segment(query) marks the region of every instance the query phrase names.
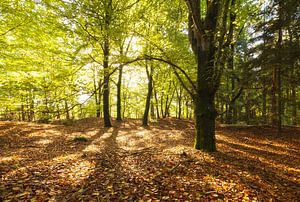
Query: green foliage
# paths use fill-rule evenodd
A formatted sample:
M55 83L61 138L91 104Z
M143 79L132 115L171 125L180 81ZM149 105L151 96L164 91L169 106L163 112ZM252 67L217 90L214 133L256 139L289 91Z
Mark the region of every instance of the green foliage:
M145 69L145 61L141 59L133 63L127 62L146 56L158 58L163 61L148 61L153 70L154 89L156 98L153 94L152 102L156 116L165 114L168 107L170 116L177 116L179 101L185 118L192 116L193 101L188 92L182 87L182 83L190 90L197 79L197 62L189 44L188 31L188 9L184 1L178 0L155 1L143 0L96 0L70 1L50 0L38 1L2 0L0 6L0 115L2 119L47 122L55 120L94 117L98 108L102 116L103 74L104 39L108 39L110 47L109 65L110 83L110 108L112 116L116 117L116 85L118 78L116 68L125 63L123 76L122 95L122 115L129 118L141 118L144 110L147 87L147 77ZM268 120L271 116L271 103L272 79L274 67L280 62L282 67L283 117L284 124L300 123L296 116L299 112L299 27L298 2L292 0L284 1L282 8L282 23L276 17L279 11L278 1L249 1L241 0L227 12L236 15L230 44L234 46L233 69L228 64L228 59L231 55L230 46L221 49L223 57L218 70L223 73L216 98L217 111L223 115L219 119L225 122L233 97L243 88L242 92L234 104L238 113L236 122L263 123L265 118L263 104L266 100L266 115ZM280 60L278 60L276 42L278 38L278 28L282 29L284 34ZM207 1L201 1L201 19L205 18ZM226 15L226 27L230 24L230 15ZM230 32L225 32L225 41L231 37ZM105 20L108 13L110 17L109 27ZM224 5L227 1L221 1L223 6L221 12L226 12ZM177 65L182 71L172 67L171 63ZM179 97L178 91L182 88L182 92ZM222 34L217 31L216 36Z

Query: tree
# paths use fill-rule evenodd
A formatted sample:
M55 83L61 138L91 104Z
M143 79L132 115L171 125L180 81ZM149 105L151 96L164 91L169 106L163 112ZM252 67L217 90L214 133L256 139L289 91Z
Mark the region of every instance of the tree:
M215 120L217 115L214 102L216 92L219 86L221 71L220 67L217 61L220 59L222 47L224 43L226 28L228 9L233 2L229 0L223 1L214 0L206 1L206 4L199 0L188 0L186 1L189 11L189 35L190 41L197 63L197 82L196 80L197 87L194 95L193 96L194 104L196 129L195 148L211 152L216 151L215 134Z

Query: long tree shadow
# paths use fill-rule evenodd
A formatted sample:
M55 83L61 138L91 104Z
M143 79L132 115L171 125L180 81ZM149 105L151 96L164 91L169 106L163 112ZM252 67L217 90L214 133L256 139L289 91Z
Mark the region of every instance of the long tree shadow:
M293 175L290 171L276 168L276 163L268 166L262 161L258 157L255 159L249 157L251 154L247 152L243 155L238 153L239 149L238 149L231 152L223 151L218 152L212 155L216 161L212 163L210 162L205 162L209 167L216 168L211 170L210 174L217 177L221 176L224 180L229 176L233 177L245 186L254 192L259 196L263 198L272 198L281 201L293 201L298 199L300 195L298 190L299 184L296 180L297 174ZM288 196L284 195L289 192Z
M108 132L102 141L98 141L94 143L98 150L86 151L84 157L91 162L93 162L94 167L88 178L78 185L70 188L76 190L81 190L83 191L72 193L64 193L56 198L60 200L73 201L81 200L88 201L92 200L107 201L114 201L124 199L136 200L137 198L132 197L127 199L129 193L132 193L135 189L132 183L133 180L130 176L126 171L126 168L122 165L123 157L125 151L120 148L117 142L117 136L118 138L121 123L117 122L114 128Z
M6 173L0 184L0 192L4 190L1 194L0 201L22 193L30 193L30 197L42 201L49 199L59 201L136 201L140 199L147 200L151 199L164 200L171 199L200 201L233 198L238 196L237 200L243 200L245 188L252 191L253 197L257 196L259 201L269 198L281 200L295 201L299 195L297 191L297 163L299 159L295 158L296 163L281 160L290 157L284 143L280 149L281 153L265 150L258 143L255 148L256 141L255 135L248 135L242 136L237 132L233 134L217 134L219 153L207 154L193 150L191 146L193 141L194 132L189 129L182 131L176 129L176 120L166 126L152 126L148 129L140 127L140 122L129 121L124 123L114 123L115 127L109 129L103 128L93 131L100 124L95 122L89 126L74 128L70 131L66 127L50 128L53 134L39 139L39 135L31 137L30 144L36 144L42 140L50 140L41 147L29 149L28 147L18 151L23 153L30 151L25 160L18 162L19 166L11 169L9 174ZM91 135L87 136L87 142L74 142L72 138L74 134L85 135L87 131L92 131ZM291 170L281 171L279 166L285 166ZM191 123L186 128L194 127ZM16 185L22 187L15 190Z

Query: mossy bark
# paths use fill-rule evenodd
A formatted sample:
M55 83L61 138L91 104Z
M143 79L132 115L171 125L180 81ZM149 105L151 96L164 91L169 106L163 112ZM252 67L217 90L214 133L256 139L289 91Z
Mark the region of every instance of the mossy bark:
M216 115L214 103L214 96L209 94L209 93L204 91L201 93L205 94L207 94L200 97L199 97L194 100L195 122L196 135L195 138L195 149L209 152L213 152L216 151L215 130L215 119Z

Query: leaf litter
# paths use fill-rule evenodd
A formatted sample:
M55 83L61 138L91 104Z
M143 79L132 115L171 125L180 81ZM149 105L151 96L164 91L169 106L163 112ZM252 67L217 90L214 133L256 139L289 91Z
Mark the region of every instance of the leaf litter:
M299 127L285 127L282 137L277 137L275 128L264 126L255 127L217 126L217 144L218 152L212 153L203 153L192 148L194 136L194 124L190 121L170 119L161 120L146 128L140 126L140 122L136 120L126 120L121 123L115 122L115 128L106 129L102 127L102 123L97 119L84 119L67 126L59 124L41 124L17 122L0 122L0 201L148 201L275 201L296 201L300 198L299 189L300 159L299 155L300 131ZM85 138L87 141L73 141L79 137Z

